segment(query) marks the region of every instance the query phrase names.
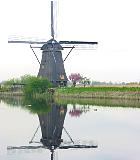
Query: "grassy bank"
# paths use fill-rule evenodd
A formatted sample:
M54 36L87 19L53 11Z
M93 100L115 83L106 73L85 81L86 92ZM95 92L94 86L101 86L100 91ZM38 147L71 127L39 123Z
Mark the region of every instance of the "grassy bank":
M56 97L63 97L68 98L66 97L73 98L107 98L124 99L135 99L140 100L140 88L139 86L135 87L127 86L97 86L93 87L74 87L60 88L56 89L55 96Z
M55 90L54 97L69 98L101 98L106 99L104 98L115 99L121 99L140 100L140 86L95 86L93 87L74 87L56 88ZM25 94L21 91L19 92L0 92L0 96L21 96ZM35 98L37 96L38 98L47 97L51 94L47 92L43 93L41 93L35 94Z

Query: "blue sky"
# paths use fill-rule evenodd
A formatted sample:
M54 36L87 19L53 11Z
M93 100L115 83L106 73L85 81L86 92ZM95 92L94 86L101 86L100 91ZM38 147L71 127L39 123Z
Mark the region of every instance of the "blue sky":
M55 0L57 3L57 10L55 20L57 22L56 29L56 40L69 40L98 41L99 44L96 50L85 51L77 50L73 51L65 63L65 67L67 75L77 72L93 80L106 81L121 82L140 81L140 65L139 61L140 57L140 49L139 45L140 39L140 20L139 0L85 0L82 1L78 0ZM44 38L48 40L51 38L50 33L50 0L12 0L7 3L5 2L1 2L1 20L2 24L0 32L1 49L0 56L0 81L11 78L27 74L37 75L39 68L39 66L29 46L30 45L18 44L8 44L7 42L8 36L13 35L27 37L37 37L39 40ZM38 57L41 58L41 51L36 50ZM68 50L65 50L63 53L64 58Z

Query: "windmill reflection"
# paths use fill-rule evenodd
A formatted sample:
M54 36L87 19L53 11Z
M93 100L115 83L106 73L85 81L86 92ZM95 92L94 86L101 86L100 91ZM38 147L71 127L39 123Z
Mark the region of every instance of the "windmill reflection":
M28 146L11 147L11 146L6 148L9 150L10 149L37 149L42 148L49 149L51 153L51 160L54 160L54 151L57 149L61 149L80 148L97 148L97 145L93 144L87 145L80 144L76 144L72 139L70 135L64 126L64 121L66 116L67 110L67 104L61 105L63 104L57 104L52 100L54 99L49 100L49 101L45 99L26 99L24 103L22 104L26 103L27 104L23 106L26 106L30 111L38 114L39 122L40 123L32 137L30 142L29 143L30 145ZM41 137L40 142L33 141L39 128L41 128L41 132L42 136ZM69 137L70 141L68 142L63 141L62 136L62 131L64 131L67 135ZM40 143L43 144L38 146L34 145L30 146L34 143ZM39 110L38 111L38 112L35 111Z
M50 150L52 154L51 155L51 159L53 159L53 154L55 149L58 148L63 140L61 139L62 133L64 122L65 117L66 115L67 109L67 105L59 105L53 104L51 110L46 114L40 114L38 115L40 123L41 128L42 136L41 140L40 140L42 144Z

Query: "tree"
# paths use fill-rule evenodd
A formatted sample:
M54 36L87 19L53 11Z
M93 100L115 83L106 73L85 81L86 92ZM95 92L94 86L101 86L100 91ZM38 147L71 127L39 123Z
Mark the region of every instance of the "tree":
M4 91L13 91L15 88L15 84L20 84L20 80L17 78L15 79L14 77L13 79L7 80L2 82L1 85L1 90Z
M19 78L15 79L14 78L6 81L2 82L0 88L1 91L15 91L16 87L21 90L23 90L24 94L27 95L32 95L36 93L44 93L48 88L52 86L52 85L48 79L46 78L41 77L37 77L29 75L24 75Z
M23 88L23 93L24 91L25 95L32 95L38 93L42 93L46 92L49 87L51 87L51 84L47 78L39 77L31 76L27 76L27 80L24 76L25 79L24 80L25 84Z
M77 82L79 82L82 78L82 76L78 73L71 73L71 76L70 74L69 78L73 84L74 88L75 87Z

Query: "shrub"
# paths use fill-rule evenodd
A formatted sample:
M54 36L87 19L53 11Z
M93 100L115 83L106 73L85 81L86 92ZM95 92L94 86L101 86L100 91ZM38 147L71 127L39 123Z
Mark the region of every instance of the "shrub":
M27 79L24 79L25 84L23 88L23 91L25 95L32 95L38 93L42 93L46 92L46 91L50 86L51 88L51 84L47 78L39 77L31 76L29 77L28 75Z

